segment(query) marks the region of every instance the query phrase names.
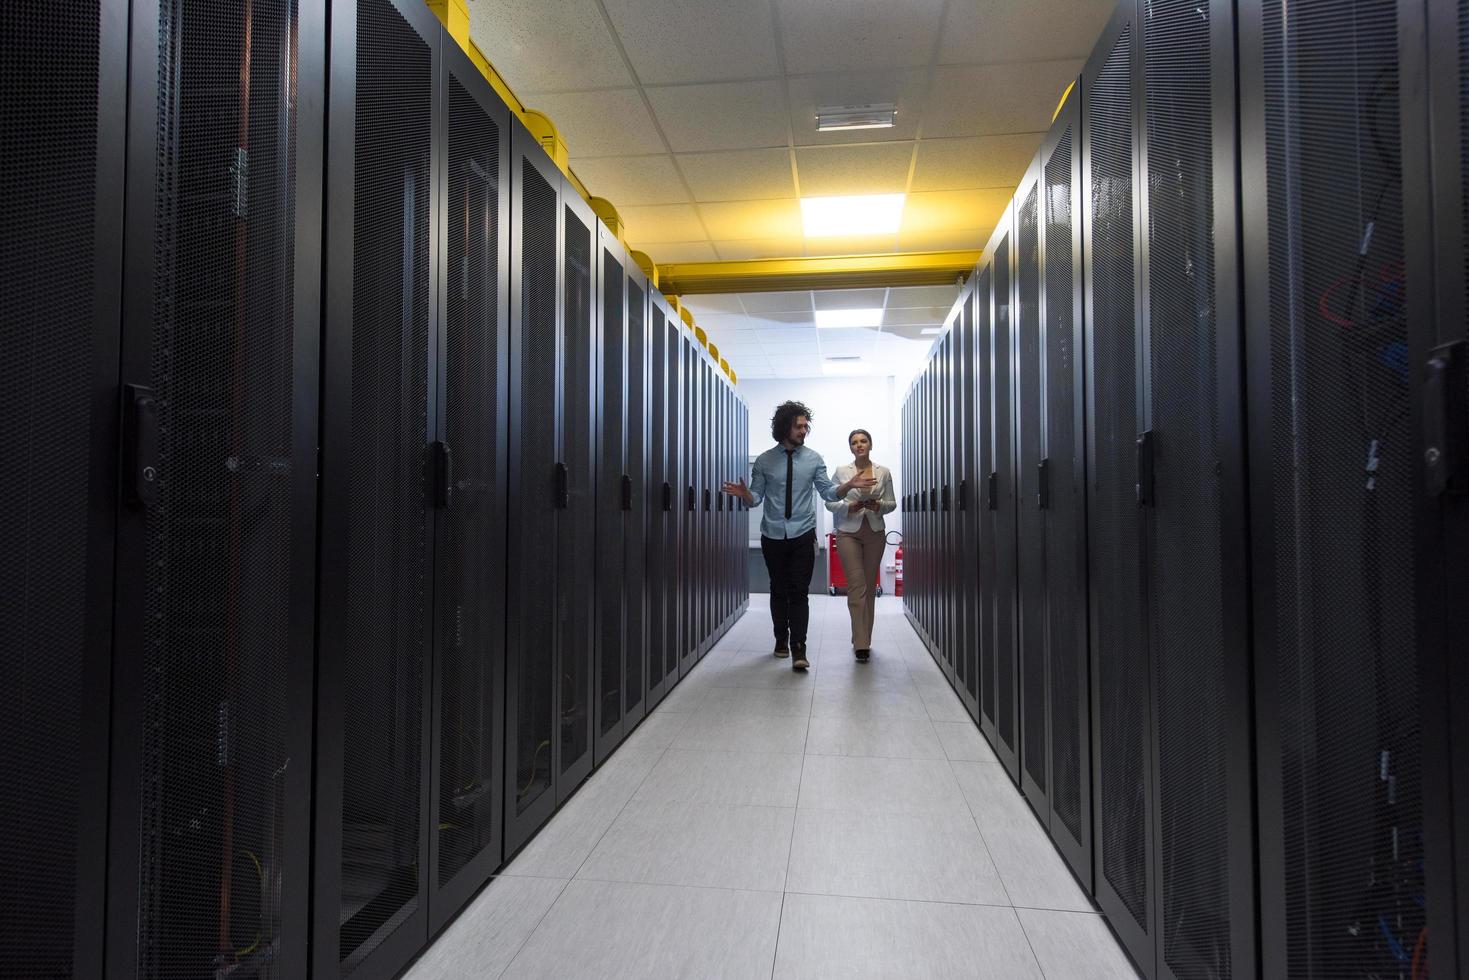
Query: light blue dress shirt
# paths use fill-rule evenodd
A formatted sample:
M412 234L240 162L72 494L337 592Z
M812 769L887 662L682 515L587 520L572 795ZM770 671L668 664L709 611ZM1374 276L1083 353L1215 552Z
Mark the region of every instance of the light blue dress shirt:
M826 502L837 501L836 486L830 481L823 459L815 450L803 446L794 451L791 479L791 517L786 517L787 450L778 445L759 456L753 464L749 487L756 505L764 504L761 526L762 536L774 539L795 538L815 529L816 516L812 490Z

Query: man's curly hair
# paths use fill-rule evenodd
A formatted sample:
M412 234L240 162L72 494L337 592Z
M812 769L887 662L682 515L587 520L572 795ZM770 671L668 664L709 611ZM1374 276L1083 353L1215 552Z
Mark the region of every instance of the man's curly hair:
M797 401L786 401L777 407L771 419L771 430L772 438L778 443L783 442L788 436L796 418L803 416L810 421L814 421L814 416L810 409L802 403Z

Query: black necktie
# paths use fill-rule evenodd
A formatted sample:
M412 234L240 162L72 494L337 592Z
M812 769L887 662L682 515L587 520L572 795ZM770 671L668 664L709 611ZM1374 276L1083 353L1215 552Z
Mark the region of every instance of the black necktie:
M787 449L787 465L785 499L785 518L788 519L792 517L792 493L793 469L793 457L794 451Z

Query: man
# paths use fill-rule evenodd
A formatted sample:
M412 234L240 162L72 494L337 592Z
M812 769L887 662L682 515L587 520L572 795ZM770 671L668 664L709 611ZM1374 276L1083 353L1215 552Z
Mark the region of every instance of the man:
M871 477L857 477L834 488L821 455L803 445L811 426L812 412L800 402L788 401L778 406L771 420L771 432L778 445L756 458L748 487L743 479L722 484L723 493L742 499L751 507L764 503L761 546L771 583L771 610L776 642L774 657L783 658L793 655L792 666L795 671L807 670L806 637L809 618L808 590L815 563L815 511L812 490L827 502L836 502L852 490L869 490L877 484Z

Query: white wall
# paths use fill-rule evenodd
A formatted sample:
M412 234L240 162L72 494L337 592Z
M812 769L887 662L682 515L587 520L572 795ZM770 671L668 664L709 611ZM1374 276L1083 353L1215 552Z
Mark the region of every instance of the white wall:
M907 380L890 377L820 377L803 379L741 379L736 389L750 409L750 457L755 456L774 446L768 423L777 405L789 399L801 401L813 411L812 430L806 444L821 454L830 472L852 459L846 440L849 432L859 427L870 431L873 441L872 458L892 471L896 495L901 502L903 486L900 408ZM885 595L892 595L892 570L894 546L890 545L883 565L882 580ZM899 509L886 517L888 531L902 531L902 516ZM759 511L752 511L752 541L758 542ZM814 579L824 581L826 573L824 565L819 564ZM830 520L818 526L821 534L830 529ZM823 508L818 508L818 519L832 516ZM827 561L824 552L818 562Z

